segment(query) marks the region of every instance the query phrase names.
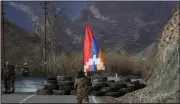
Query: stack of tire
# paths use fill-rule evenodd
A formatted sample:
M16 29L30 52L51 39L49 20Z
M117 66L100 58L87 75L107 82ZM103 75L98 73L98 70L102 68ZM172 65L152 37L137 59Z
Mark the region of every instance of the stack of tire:
M122 79L116 82L113 80L107 80L107 77L93 77L92 80L93 87L93 91L89 94L95 96L107 96L118 97L130 92L140 89L145 87L145 84L140 82L143 82L139 80L132 80L128 78L124 79Z
M73 93L74 87L74 78L73 77L63 76L57 76L57 81L58 89L54 90L53 91L53 95L70 95L71 93L72 91Z
M116 82L113 80L107 80L107 77L103 77L97 76L95 77L91 77L92 86L89 86L91 90L90 95L97 96L109 96L118 97L130 92L140 89L144 88L145 86L145 84L142 79L122 79ZM46 78L46 80L42 83L44 84L44 88L40 89L37 90L37 95L71 95L75 95L76 93L76 89L75 91L74 86L75 78L66 76L61 76L53 77L55 76L50 76Z
M40 89L39 88L36 92L37 95L52 95L53 91L53 90L57 90L58 89L57 80L55 76L48 76L46 79L46 81L45 79L43 83L44 87L44 88Z
M92 83L92 87L93 87L91 92L90 95L97 96L104 96L107 91L109 90L108 85L107 77L102 77L98 76L96 77L92 77L91 79Z
M110 91L106 92L105 95L105 96L109 96L118 97L123 95L126 93L122 92L126 89L124 88L127 88L126 84L129 83L122 80L121 80L117 82L112 82L108 84ZM122 91L122 90L123 90L123 91Z
M140 81L138 80L131 81L131 79L127 79L125 80L123 79L114 83L109 83L109 85L110 91L105 93L105 96L109 96L118 97L130 92L140 89L145 87L145 84L144 83L140 83Z
M134 86L134 90L142 89L142 88L146 87L145 81L142 79L132 79L131 82Z

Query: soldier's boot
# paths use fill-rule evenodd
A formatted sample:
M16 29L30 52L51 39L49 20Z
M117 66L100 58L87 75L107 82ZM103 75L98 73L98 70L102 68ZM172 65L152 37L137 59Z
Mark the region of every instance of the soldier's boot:
M10 78L7 82L7 93L10 94L11 93L12 85L12 80Z
M82 100L78 100L77 104L78 102L78 104L82 104Z
M84 99L81 98L77 98L77 102L78 104L82 104L82 100Z
M12 88L12 91L10 92L14 93L15 89L16 88Z
M84 99L86 103L89 103L89 98L88 97L84 97L86 98Z
M14 93L15 90L14 85L13 85L11 89L11 93Z
M8 89L7 80L4 80L4 87L5 89L4 93L7 93L8 91Z
M14 93L15 89L15 80L13 80L12 83L12 88L11 92Z
M9 86L7 89L7 94L10 94L11 92L11 88Z

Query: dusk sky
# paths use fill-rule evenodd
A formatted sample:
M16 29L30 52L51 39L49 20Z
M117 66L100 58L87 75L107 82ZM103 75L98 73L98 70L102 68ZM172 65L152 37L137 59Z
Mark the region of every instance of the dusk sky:
M21 6L11 5L15 3L19 4L17 5L22 4L22 7L26 6L31 9L33 9L33 11L37 16L40 15L41 15L41 11L39 11L37 10L41 8L39 4L41 2L35 1L24 1L12 2L7 1L3 2L5 3L5 11L6 13L5 18L9 20L13 23L17 24L19 26L24 28L29 31L32 31L32 27L31 23L25 16L22 11L20 11L19 7ZM69 15L69 19L71 19L72 20L75 16L79 14L79 13L82 9L83 7L89 3L91 2L81 1L55 1L58 7L68 7L72 9L72 11Z

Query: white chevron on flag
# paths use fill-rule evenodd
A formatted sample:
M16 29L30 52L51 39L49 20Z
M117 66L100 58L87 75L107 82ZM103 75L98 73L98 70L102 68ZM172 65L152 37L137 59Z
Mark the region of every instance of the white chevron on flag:
M87 61L85 66L84 64L84 70L86 73L86 69L91 65L94 65L95 63L96 66L99 65L102 67L102 70L105 70L105 67L102 61L98 58L96 58L96 55L93 55L93 58L90 58L88 62Z

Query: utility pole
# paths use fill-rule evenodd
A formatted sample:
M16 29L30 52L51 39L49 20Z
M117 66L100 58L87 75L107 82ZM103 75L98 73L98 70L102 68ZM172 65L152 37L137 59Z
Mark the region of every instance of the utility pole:
M44 65L46 72L46 76L47 74L47 67L46 69L47 62L47 58L46 53L47 55L46 51L46 47L47 49L46 44L47 46L46 41L46 36L47 38L46 29L46 25L47 11L47 3L48 2L44 1L44 5L45 9L44 8L45 21L45 27L44 31L45 35L45 39L44 42L45 40L44 46L45 44L44 48L45 46L45 57L44 55L45 59L45 67Z
M5 67L5 60L6 62L5 57L6 59L5 54L5 42L4 29L4 17L5 13L4 8L4 1L1 1L1 12L2 10L1 14L2 18L1 16L2 26L2 34L1 32L2 36L1 40L3 45L2 48L3 52L2 50L3 54L3 67Z
M46 30L46 26L47 12L47 1L44 1L43 4L43 9L44 9L42 14L44 14L44 69L47 77L47 58L46 53L47 55L46 50L47 47L46 44L47 46L46 42L47 44L46 39L47 41L46 36L47 38Z

